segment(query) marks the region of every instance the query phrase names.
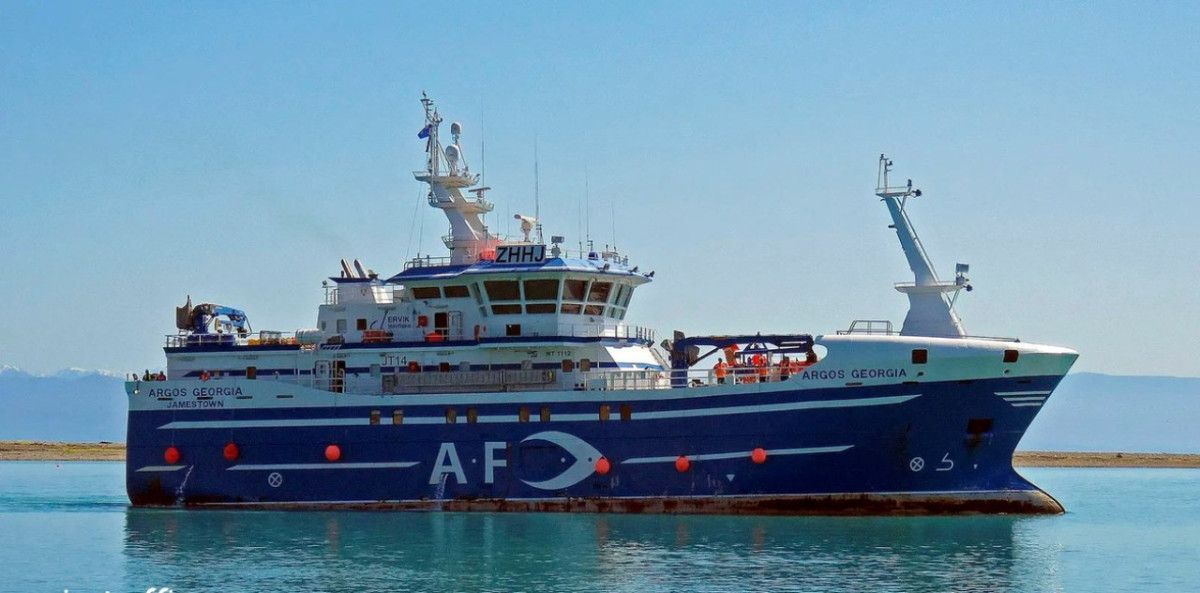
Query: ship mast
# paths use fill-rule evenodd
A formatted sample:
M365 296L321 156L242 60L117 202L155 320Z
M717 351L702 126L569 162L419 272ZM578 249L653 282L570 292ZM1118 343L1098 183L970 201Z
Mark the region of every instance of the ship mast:
M913 188L911 179L903 186L891 187L888 183L888 176L893 163L881 153L879 164L876 193L887 205L898 237L908 263L915 277L915 282L897 284L895 288L909 297L910 307L901 330L901 335L948 337L965 337L966 333L954 308L954 303L961 289L971 290L966 274L970 268L965 264L957 264L955 281L943 282L939 280L932 264L905 210L908 199L922 196L921 190ZM947 297L947 293L953 293L953 297Z
M430 206L441 209L450 222L451 234L443 238L446 247L451 250L450 264L472 264L477 262L485 252L493 249L500 239L491 234L483 223L481 215L491 212L494 206L484 198L484 192L491 188L484 187L468 190L474 197L464 197L461 190L475 185L480 177L470 172L460 142L462 127L458 122L451 123L452 144L443 148L439 136L439 127L442 120L434 102L423 93L421 101L425 111L425 125L418 134L418 138L426 139L426 170L414 172L414 178L430 185L428 199Z

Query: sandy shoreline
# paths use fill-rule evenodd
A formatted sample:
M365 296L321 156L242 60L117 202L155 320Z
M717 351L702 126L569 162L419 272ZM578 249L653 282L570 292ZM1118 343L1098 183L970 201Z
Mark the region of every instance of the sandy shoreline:
M1013 464L1019 467L1057 467L1158 468L1200 468L1200 454L1101 452L1066 452L1018 451ZM73 443L26 441L0 441L0 461L22 460L39 461L123 461L125 457L125 446L121 443Z
M125 457L125 445L121 443L76 443L25 441L0 441L0 461L22 460L45 461L123 461Z
M1200 468L1200 454L1153 453L1105 452L1068 452L1018 451L1014 457L1014 465L1018 467L1095 467L1118 468Z

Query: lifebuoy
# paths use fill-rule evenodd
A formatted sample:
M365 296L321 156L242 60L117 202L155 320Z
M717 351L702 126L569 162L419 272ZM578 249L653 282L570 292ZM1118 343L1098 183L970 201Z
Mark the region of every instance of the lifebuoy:
M410 361L408 364L408 372L413 373L420 372L421 368L420 364L416 361Z

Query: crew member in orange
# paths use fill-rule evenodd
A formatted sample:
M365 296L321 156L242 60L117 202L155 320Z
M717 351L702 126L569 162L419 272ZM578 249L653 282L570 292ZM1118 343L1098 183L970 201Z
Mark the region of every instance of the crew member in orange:
M759 381L764 382L768 382L769 378L769 370L766 357L762 353L757 353L752 356L752 364L757 368L757 372L759 377Z
M786 354L782 359L779 366L780 378L781 381L787 381L790 377L790 362Z
M718 360L717 364L714 367L714 371L718 384L725 384L726 380L727 370L727 366L724 360Z

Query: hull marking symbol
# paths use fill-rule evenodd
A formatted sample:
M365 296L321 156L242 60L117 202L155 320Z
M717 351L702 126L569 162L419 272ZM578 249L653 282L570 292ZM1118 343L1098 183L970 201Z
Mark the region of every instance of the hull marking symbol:
M281 486L283 482L283 476L278 472L271 472L267 477L268 484L273 488L277 488Z
M953 460L949 459L949 453L947 452L942 459L941 464L935 471L942 472L954 470L953 469L955 465Z
M918 472L922 470L925 466L925 462L923 458L918 456L913 458L909 463L910 470L914 472Z
M526 484L532 487L545 490L560 490L575 485L594 473L595 463L602 455L596 448L576 436L557 431L544 431L526 437L522 442L537 440L546 441L557 445L570 454L575 458L575 462L558 476L543 481L535 482L521 480Z

